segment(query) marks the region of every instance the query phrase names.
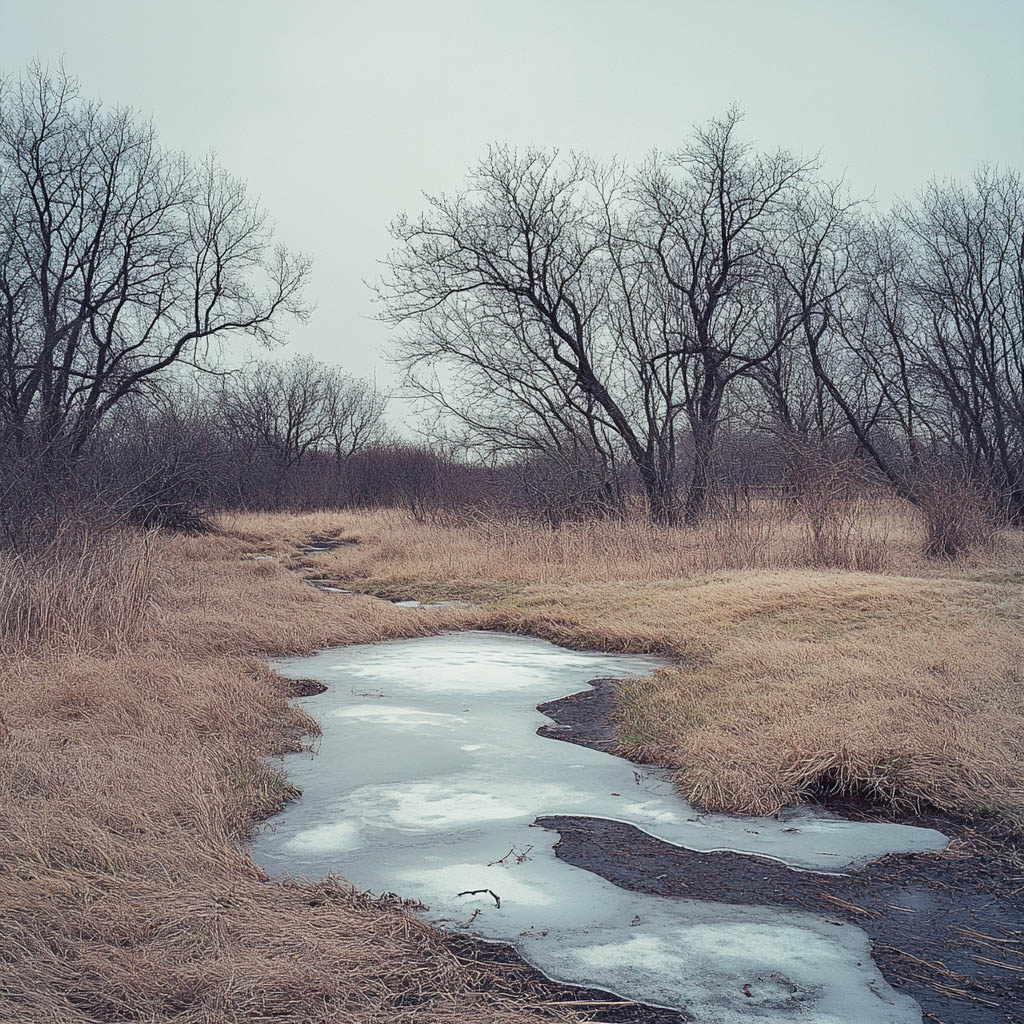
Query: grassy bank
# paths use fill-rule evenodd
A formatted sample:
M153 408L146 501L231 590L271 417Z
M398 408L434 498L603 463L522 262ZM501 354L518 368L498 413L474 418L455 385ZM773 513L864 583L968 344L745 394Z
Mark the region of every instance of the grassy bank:
M249 542L227 535L195 539L121 536L106 563L61 549L31 565L3 565L7 627L0 690L0 1020L54 1024L126 1020L193 1022L312 1021L522 1021L574 1018L572 1009L542 1006L552 994L525 986L521 976L457 955L397 902L367 902L336 880L318 884L268 884L240 845L254 821L274 811L293 790L265 755L299 748L316 732L316 724L294 708L263 660L267 654L309 651L321 646L417 635L474 622L466 612L418 613L367 598L333 599L310 588L279 561L253 559ZM128 597L117 605L117 629L103 627L118 593ZM145 572L132 588L120 575L127 565Z
M768 814L824 789L860 795L897 807L928 805L975 814L995 813L1024 824L1024 559L1021 534L1010 531L970 559L951 564L923 557L923 529L897 507L887 507L846 532L846 544L821 550L803 525L767 516L710 526L700 531L663 531L641 523L595 523L555 530L502 523L436 527L381 514L340 518L340 536L359 541L315 557L316 571L336 576L352 586L391 596L468 597L488 601L493 625L541 635L568 645L672 654L681 666L625 688L620 696L620 742L624 753L675 767L681 790L702 807ZM236 522L257 537L287 527L256 518ZM845 568L869 550L876 572Z
M146 1021L517 1021L576 1018L550 991L524 986L522 976L458 955L396 902L368 902L340 884L268 883L241 845L253 826L293 793L268 755L302 747L317 730L265 665L267 656L458 628L494 627L540 634L571 645L672 652L681 666L624 690L620 708L624 748L677 767L682 788L711 806L770 811L829 779L886 799L1021 816L1024 709L1020 537L1010 535L969 563L945 567L920 558L914 525L886 509L883 527L862 521L830 550L813 547L803 526L773 519L692 533L658 531L639 524L596 524L554 531L516 524L417 525L396 514L229 517L208 537L124 536L103 553L95 544L56 550L34 562L0 564L5 643L0 680L0 1018L31 1022ZM373 598L320 593L301 580L313 574L343 578L354 588L400 596L477 598L483 607L409 610ZM327 552L303 555L298 548L317 535L351 541Z

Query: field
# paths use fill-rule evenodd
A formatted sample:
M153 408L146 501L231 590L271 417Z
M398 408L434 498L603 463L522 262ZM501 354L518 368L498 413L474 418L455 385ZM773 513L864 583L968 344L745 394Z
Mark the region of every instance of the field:
M399 902L364 899L341 881L268 883L243 850L247 834L294 792L270 756L309 744L317 726L288 702L289 688L264 665L268 656L459 628L497 628L537 634L570 646L670 653L679 666L622 691L617 712L623 751L675 767L680 788L700 805L764 813L830 788L867 797L896 809L924 805L1024 824L1020 765L1024 759L1024 542L1010 530L962 563L935 562L920 554L924 534L908 512L889 505L855 509L824 529L768 508L695 531L659 530L639 522L589 523L552 529L519 522L415 523L399 512L229 516L214 534L192 538L159 534L62 539L46 553L0 566L0 607L6 640L0 684L0 902L4 903L0 1018L59 1024L90 1021L514 1021L578 1018L588 1013L516 971L479 961L415 920ZM349 589L391 597L469 599L479 606L409 610L369 596L322 593L304 580L328 576ZM326 552L302 552L315 537L343 542Z

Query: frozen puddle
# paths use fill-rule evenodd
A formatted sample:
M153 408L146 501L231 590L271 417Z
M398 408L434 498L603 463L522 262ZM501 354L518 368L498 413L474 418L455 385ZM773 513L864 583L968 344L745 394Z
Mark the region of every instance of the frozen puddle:
M287 769L304 796L286 807L254 841L253 856L268 872L319 877L336 871L361 889L396 892L425 903L424 917L443 926L514 945L528 961L556 980L615 992L624 998L678 1008L709 1024L740 1021L888 1024L922 1019L917 1003L889 987L871 961L867 937L859 928L802 912L657 897L629 892L555 857L556 833L531 825L540 815L582 815L626 821L667 841L701 851L725 849L781 859L799 869L843 871L888 852L942 849L946 838L934 830L887 824L852 822L804 808L772 820L697 813L674 792L665 774L598 751L535 735L537 727L551 721L534 706L580 690L594 677L645 675L666 663L653 657L579 653L530 638L485 632L462 632L428 638L343 648L274 665L283 675L321 679L329 690L302 702L324 728L317 756L290 755Z

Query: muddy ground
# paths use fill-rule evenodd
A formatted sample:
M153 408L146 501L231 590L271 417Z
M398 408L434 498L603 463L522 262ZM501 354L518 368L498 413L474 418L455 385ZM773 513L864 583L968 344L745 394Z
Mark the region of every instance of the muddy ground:
M593 871L624 889L658 895L739 904L778 906L817 913L833 921L857 923L871 938L875 960L889 983L913 996L923 1008L925 1021L952 1024L1024 1024L1024 844L995 823L971 821L937 813L925 813L898 820L939 829L951 838L950 849L942 854L891 855L845 876L799 871L768 859L732 853L700 853L675 847L626 824L598 819L554 816L538 819L538 825L560 832L557 855L573 865ZM538 729L542 735L612 751L614 680L595 680L591 690L539 706L556 724ZM848 817L886 819L884 813L863 804L822 800L826 806Z

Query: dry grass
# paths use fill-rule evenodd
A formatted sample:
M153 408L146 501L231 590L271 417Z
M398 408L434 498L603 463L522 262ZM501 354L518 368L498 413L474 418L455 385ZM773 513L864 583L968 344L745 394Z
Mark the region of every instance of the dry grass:
M622 690L620 742L624 753L676 767L680 786L695 803L713 808L768 814L826 788L861 794L894 806L925 805L975 813L994 811L1024 824L1024 599L1020 533L1009 532L970 560L953 565L921 556L925 528L890 505L882 573L818 569L820 551L811 540L799 544L801 527L766 517L745 527L769 538L753 556L714 526L696 532L662 531L636 523L593 523L557 529L495 523L443 528L412 524L379 514L342 517L343 529L361 540L318 558L321 564L351 585L393 595L491 599L493 625L546 636L567 645L673 654L681 666ZM865 535L871 527L842 528L849 536ZM235 524L259 532L259 519Z
M678 583L592 585L538 594L518 602L522 629L541 628L551 637L586 645L603 640L618 648L668 651L680 658L681 666L620 690L620 746L630 756L676 767L679 787L700 807L768 814L824 789L859 794L891 806L924 805L975 813L998 812L1024 825L1024 673L1024 606L1019 588L957 580L801 571L770 573L748 571Z
M496 595L522 585L570 580L581 583L686 578L727 570L844 569L908 575L999 578L1013 573L1024 578L1024 532L1007 530L993 535L989 544L954 564L924 557L925 529L919 519L898 503L855 500L824 522L812 506L762 502L747 511L715 517L706 526L693 530L660 528L642 519L596 520L545 528L533 522L484 518L470 523L417 523L400 511L376 511L340 515L316 514L288 517L256 515L231 516L225 522L256 545L269 549L295 539L300 531L335 533L361 543L345 546L317 564L334 568L370 593L397 587L405 595L412 588L425 595L476 588Z
M122 537L121 551L151 546L153 601L143 600L145 631L94 633L91 617L78 621L84 633L57 654L32 653L29 633L16 636L0 667L0 1020L54 1024L133 1020L212 1024L245 1021L443 1022L572 1019L571 1010L536 1006L552 998L518 974L458 956L400 905L364 900L335 879L316 885L268 883L240 845L255 820L274 811L294 791L265 755L298 747L317 726L290 704L262 659L266 654L425 633L474 621L468 612L418 613L367 598L333 599L310 588L279 562L247 559L243 540L221 536L198 539ZM66 592L100 616L110 604L119 561L101 575L99 552L93 561L64 565L57 586L49 576L29 597L15 575L17 601L6 592L7 605L31 610L7 621L26 631L66 622Z
M79 527L59 529L52 538L21 553L0 555L0 650L7 655L38 650L67 653L126 644L139 637L147 621L153 583L152 538L144 534L110 536Z
M389 514L233 517L220 534L201 538L128 537L90 558L35 570L9 565L0 570L0 598L8 639L0 669L0 1019L61 1024L124 1020L210 1024L247 1021L512 1022L573 1015L518 974L454 955L437 934L394 903L374 904L333 879L322 884L270 883L247 856L241 841L293 791L266 755L301 747L316 725L291 705L264 658L326 646L480 626L527 631L572 645L673 652L682 665L623 691L622 741L633 752L675 765L684 789L708 805L763 811L800 798L825 777L894 802L930 800L942 806L997 809L1020 820L1024 717L1020 537L1008 534L972 562L943 568L920 558L920 530L897 509L885 509L846 533L881 545L883 574L816 569L823 555L807 541L806 522L770 512L696 533L661 531L637 523L591 524L551 531L523 524L416 525ZM407 610L369 597L322 594L301 581L302 572L342 576L361 589L416 596L474 596L494 602L480 609ZM318 534L359 540L326 553L297 557L296 546Z

